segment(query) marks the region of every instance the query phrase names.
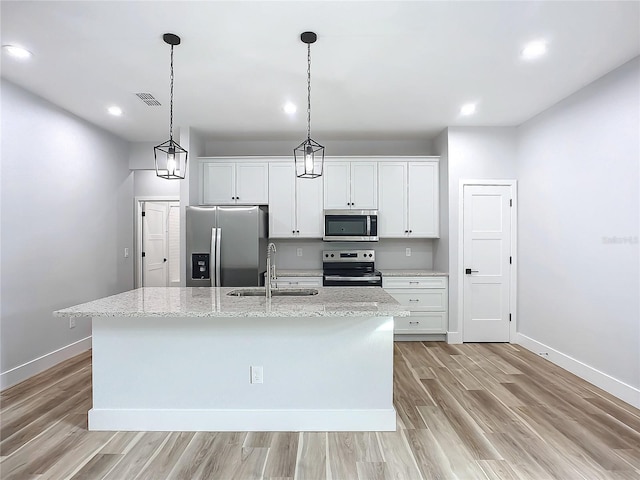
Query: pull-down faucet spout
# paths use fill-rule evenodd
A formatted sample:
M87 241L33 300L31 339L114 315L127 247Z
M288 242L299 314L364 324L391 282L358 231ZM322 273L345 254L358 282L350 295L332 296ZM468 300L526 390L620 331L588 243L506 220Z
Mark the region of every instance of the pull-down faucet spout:
M271 255L272 253L276 253L276 245L273 243L269 243L267 249L266 271L265 274L265 284L266 298L271 298L271 291L273 287L272 282L277 279L276 274L276 270L275 261L272 266Z

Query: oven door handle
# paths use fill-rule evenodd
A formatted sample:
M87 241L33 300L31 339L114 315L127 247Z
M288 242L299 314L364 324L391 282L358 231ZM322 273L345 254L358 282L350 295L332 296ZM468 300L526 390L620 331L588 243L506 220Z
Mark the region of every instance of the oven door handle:
M350 281L377 281L381 280L381 276L353 277L347 277L335 275L326 275L323 277L327 280Z

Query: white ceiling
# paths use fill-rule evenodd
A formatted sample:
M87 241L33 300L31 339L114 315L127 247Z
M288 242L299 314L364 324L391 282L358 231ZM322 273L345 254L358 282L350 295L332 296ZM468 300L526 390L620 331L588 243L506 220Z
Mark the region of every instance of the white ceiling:
M194 127L209 139L303 139L306 135L306 45L299 40L300 33L310 29L319 35L312 47L312 138L323 143L331 139L414 139L432 137L448 125L512 126L520 124L599 77L640 54L640 1L497 1L493 2L411 1L1 1L1 44L21 44L35 54L29 62L17 61L2 53L1 76L130 141L158 141L168 137L169 109L169 46L162 41L162 33L171 32L182 37L182 44L174 49L175 67L174 125ZM532 63L518 58L523 44L536 38L548 41L549 55ZM134 95L138 92L151 92L163 105L150 108ZM459 106L469 101L478 102L478 112L470 117L459 117ZM298 113L291 118L281 108L288 99L298 105ZM118 104L125 112L119 119L106 114L107 106Z

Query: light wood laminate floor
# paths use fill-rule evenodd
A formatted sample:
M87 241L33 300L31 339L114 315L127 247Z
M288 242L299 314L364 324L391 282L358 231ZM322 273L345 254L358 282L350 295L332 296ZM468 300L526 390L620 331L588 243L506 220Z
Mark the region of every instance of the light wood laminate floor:
M623 480L640 479L640 411L516 345L496 344L449 345L439 342L404 342L395 344L395 404L398 415L397 432L356 432L352 433L244 432L87 432L87 412L91 406L91 354L86 352L1 393L0 452L0 479L102 479L117 480L214 479L218 480L285 479L369 480L386 479L500 479Z

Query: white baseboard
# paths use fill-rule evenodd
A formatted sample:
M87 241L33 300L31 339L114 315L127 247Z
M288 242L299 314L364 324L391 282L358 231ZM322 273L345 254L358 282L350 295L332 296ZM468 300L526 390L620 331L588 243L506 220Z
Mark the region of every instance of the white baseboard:
M0 391L17 384L61 362L79 354L91 348L92 341L91 336L85 338L35 359L0 374Z
M407 342L424 341L439 342L446 341L446 334L394 334L394 342L400 342L409 341Z
M290 409L275 410L227 409L180 410L170 409L93 409L88 412L88 429L94 431L313 431L396 431L396 413L394 408L386 409L350 409L342 410L306 409L302 410Z
M448 344L461 344L463 343L462 336L461 332L453 332L449 331L446 335L447 335L446 340Z
M516 343L522 346L533 353L539 354L543 352L547 353L544 358L587 381L635 407L640 409L640 390L594 368L561 352L522 334L518 333L516 337Z

